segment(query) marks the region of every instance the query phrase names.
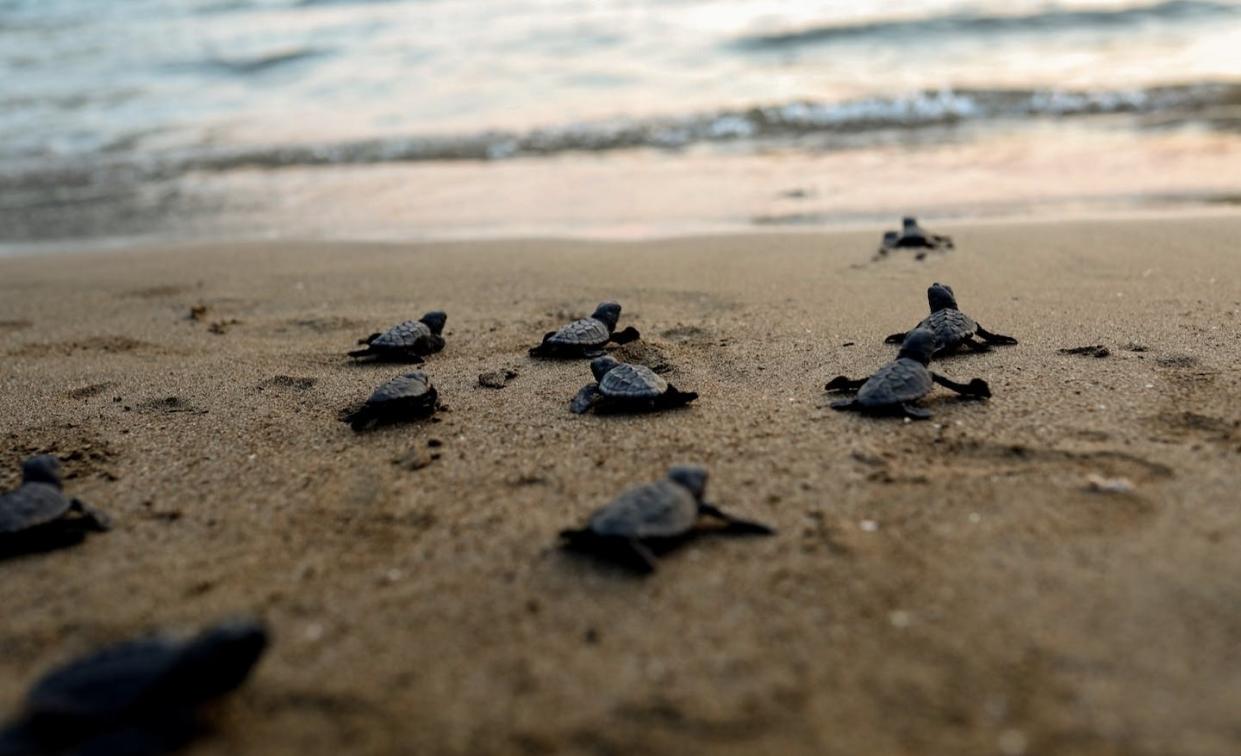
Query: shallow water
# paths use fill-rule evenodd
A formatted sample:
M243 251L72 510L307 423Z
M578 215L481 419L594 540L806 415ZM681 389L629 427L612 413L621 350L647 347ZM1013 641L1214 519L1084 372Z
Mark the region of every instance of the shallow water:
M1033 210L1061 205L1066 195L1111 204L1226 200L1241 188L1241 40L1241 1L1039 2L934 0L776 3L747 0L427 0L379 2L362 0L125 0L0 0L0 241L149 233L365 235L374 229L435 235L459 224L422 212L369 212L355 186L385 183L394 172L417 184L415 206L465 195L490 204L463 233L505 234L530 228L533 222L491 185L525 169L534 183L552 166L598 162L592 194L620 203L613 217L602 207L581 222L602 227L629 216L624 197L659 192L679 167L700 172L712 153L725 165L760 166L755 194L764 197L843 178L813 174L870 162L878 167L848 176L856 193L848 202L823 194L788 213L764 201L728 202L663 195L645 224L658 233L664 215L706 228L765 222L827 223L857 216L856 198L882 194L880 182L906 175L890 161L935 161L936 174L910 174L926 195L867 206L877 216L894 204L967 215L978 191L960 191L953 172L1010 178L985 191L988 206ZM341 225L322 230L318 217L340 205ZM539 231L556 232L557 214L540 212ZM1149 176L1152 163L1169 173L1165 184ZM671 186L693 185L695 177L676 175ZM652 169L652 154L666 156L666 164Z

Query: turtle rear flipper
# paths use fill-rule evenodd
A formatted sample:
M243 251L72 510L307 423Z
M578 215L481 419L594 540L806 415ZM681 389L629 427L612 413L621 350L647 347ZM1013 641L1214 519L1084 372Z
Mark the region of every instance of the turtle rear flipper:
M962 344L974 352L988 352L992 350L990 344L984 341L980 341L971 336L962 340L961 344Z
M357 342L360 345L368 345L381 336L381 332L375 332Z
M359 359L373 357L377 354L373 349L368 346L366 349L353 350L347 353L347 356L355 359Z
M83 523L90 529L99 532L105 532L111 529L111 518L103 512L76 498L71 501L70 511L75 511L81 513Z
M597 383L593 383L582 387L571 402L570 407L571 411L576 414L582 414L587 412L598 404L603 397L599 392Z
M675 386L669 385L667 391L662 395L654 400L655 409L665 409L681 407L699 398L697 392L685 392L678 390Z
M33 727L27 721L20 721L0 731L0 756L36 756L50 751L48 744L43 741Z
M976 324L976 331L977 335L989 344L1000 345L1014 345L1018 343L1016 339L1009 336L993 333L988 331L981 326Z
M635 328L631 326L617 332L611 334L610 340L614 343L623 345L640 339L640 332Z
M638 539L615 536L602 536L588 529L561 530L560 536L566 541L565 547L574 551L600 558L642 574L652 574L657 569L657 559L652 551Z
M933 417L933 413L925 408L917 406L911 403L905 403L900 406L901 413L907 418L914 420L928 420Z
M846 400L839 400L831 403L830 405L831 409L838 411L856 411L860 409L856 399L848 399Z
M771 535L776 532L773 528L758 522L735 517L724 512L714 505L704 502L699 505L699 514L719 519L727 525L721 532L730 534L743 535Z
M541 357L552 356L555 352L554 348L550 342L556 334L555 330L545 333L540 344L528 350L529 355L533 357Z
M854 392L858 390L865 384L867 379L850 379L842 375L833 379L826 384L825 390L829 392Z
M378 414L373 406L365 406L345 416L342 421L349 423L352 429L356 432L360 432L368 429L378 424L379 419Z

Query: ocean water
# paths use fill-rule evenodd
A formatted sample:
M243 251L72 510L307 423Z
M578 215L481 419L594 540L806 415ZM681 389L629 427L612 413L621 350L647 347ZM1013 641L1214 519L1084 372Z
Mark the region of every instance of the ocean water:
M739 0L0 0L0 242L123 236L407 237L559 233L648 234L692 229L846 222L913 210L934 215L976 215L1233 203L1241 193L1241 0L924 0L785 2Z

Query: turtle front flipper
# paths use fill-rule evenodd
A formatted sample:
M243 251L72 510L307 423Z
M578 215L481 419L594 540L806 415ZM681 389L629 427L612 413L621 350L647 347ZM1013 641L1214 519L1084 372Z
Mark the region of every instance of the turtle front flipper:
M842 375L833 379L826 384L825 390L829 392L854 392L858 390L865 384L867 379L850 379Z
M436 334L432 334L424 338L424 343L423 352L427 354L439 352L443 350L446 344L445 339L440 335Z
M735 517L724 512L714 505L703 502L699 504L699 514L705 516L716 518L724 522L726 526L723 532L740 535L771 535L776 532L773 528L758 522Z
M381 332L377 332L372 334L362 339L358 340L358 345L368 345L381 336Z
M640 339L640 332L635 328L631 326L620 331L612 333L609 339L614 343L621 345L635 341Z
M888 336L884 339L884 343L891 344L902 344L908 332L898 332L900 333L895 333Z
M962 344L969 348L972 352L987 352L991 351L991 347L988 343L978 340L972 336L962 339Z
M989 385L982 379L977 378L973 379L967 384L961 384L932 371L930 376L934 382L964 396L979 398L986 398L991 396Z
M988 331L981 326L976 324L976 331L977 335L989 344L998 345L1014 345L1018 343L1016 339L1009 336L993 333Z
M71 501L70 510L81 513L84 521L91 529L100 532L105 532L111 529L111 518L103 512L76 498Z
M582 414L587 412L597 405L603 397L599 391L597 383L591 383L581 388L570 404L570 410L575 414Z
M838 411L856 411L860 409L860 407L855 399L849 399L845 400L839 400L831 403L830 405L831 409Z
M348 356L355 359L361 359L376 356L376 352L369 346L364 349L354 350L347 353Z
M900 406L901 411L905 417L914 420L927 420L933 418L933 413L925 408L909 403L905 403Z

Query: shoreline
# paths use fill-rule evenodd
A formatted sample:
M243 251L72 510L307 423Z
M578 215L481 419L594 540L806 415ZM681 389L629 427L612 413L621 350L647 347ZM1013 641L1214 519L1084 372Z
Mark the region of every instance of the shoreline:
M953 253L871 262L879 234L868 230L711 235L628 242L535 239L406 243L255 242L0 258L0 489L12 486L22 456L45 450L65 458L69 492L111 514L117 526L73 549L5 562L6 621L0 631L0 717L15 710L28 684L50 665L99 644L156 627L190 628L232 613L258 611L273 625L275 643L249 683L213 713L214 733L186 753L913 753L1232 754L1241 744L1234 715L1241 703L1241 525L1233 500L1241 482L1239 214L1154 219L925 224L956 239ZM654 576L642 580L560 552L556 537L628 486L656 479L680 460L709 466L708 496L732 513L774 524L777 536L752 540L703 539L665 557ZM919 321L931 281L951 283L965 312L1021 344L935 363L949 377L990 381L989 402L960 402L938 389L926 403L936 418L913 424L831 412L822 385L835 374L864 375L894 356L882 337ZM617 356L650 365L700 398L685 410L636 418L574 417L566 404L590 374L585 362L535 363L524 352L543 333L611 297L625 306L619 321L644 333ZM363 335L436 307L448 311L447 348L424 365L448 408L434 421L354 435L337 415L403 367L351 365L342 355ZM479 373L516 370L503 390L478 386ZM1128 481L1128 493L1092 492L1091 476ZM1058 351L1094 343L1110 348L1102 360Z

